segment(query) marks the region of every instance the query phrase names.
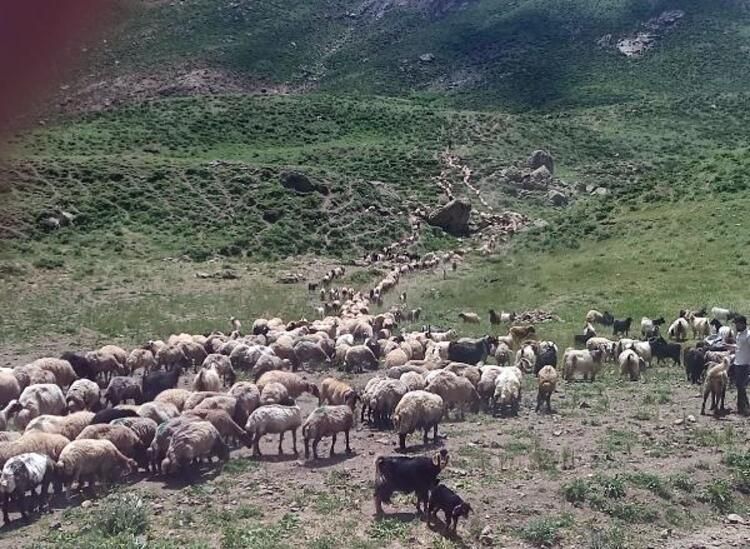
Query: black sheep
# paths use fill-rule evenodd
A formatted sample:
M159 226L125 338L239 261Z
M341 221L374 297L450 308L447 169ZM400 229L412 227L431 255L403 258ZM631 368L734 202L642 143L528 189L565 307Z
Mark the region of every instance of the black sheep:
M600 324L604 326L611 326L614 322L614 316L608 311L604 311L604 312L601 319Z
M181 370L180 366L175 366L172 370L166 371L153 371L143 376L142 383L142 397L145 402L154 400L158 394L167 389L176 388Z
M584 334L574 334L574 347L579 348L585 346L588 340L595 336L589 333Z
M441 510L445 513L446 528L448 532L456 533L458 518L463 517L468 518L469 514L472 510L470 504L466 502L451 489L442 484L439 484L430 491L429 504L427 519L428 525L432 518L437 518L437 512Z
M128 409L109 408L96 413L92 419L91 424L99 424L110 423L112 420L129 417L138 417L138 414L134 410Z
M376 477L374 495L375 510L377 515L383 515L382 502L389 503L393 493L398 492L408 494L414 492L417 497L416 507L418 513L423 512L419 504L423 504L425 515L427 510L429 490L438 483L438 474L447 466L449 458L447 450L443 449L432 457L420 456L416 457L396 456L378 456L375 461Z
M557 347L549 345L540 349L536 356L536 361L534 367L534 375L537 375L540 370L545 366L548 365L556 367L558 362Z
M619 320L615 319L613 322L613 335L624 335L628 337L631 325L633 319L631 317L627 317L627 318L623 320Z
M96 381L96 374L90 364L85 353L69 352L65 352L61 355L61 359L69 362L73 368L78 377L88 379L92 381Z
M706 362L705 355L707 348L705 347L697 347L684 349L683 358L687 379L689 381L693 384L697 384L701 383L706 370Z
M476 340L465 339L454 342L450 342L448 346L448 360L455 362L461 362L467 364L475 365L479 362L485 362L493 343L491 336L486 336Z
M665 359L672 359L675 365L680 366L681 364L681 353L682 349L680 343L669 343L661 337L649 339L653 357L658 359L658 363L661 363Z

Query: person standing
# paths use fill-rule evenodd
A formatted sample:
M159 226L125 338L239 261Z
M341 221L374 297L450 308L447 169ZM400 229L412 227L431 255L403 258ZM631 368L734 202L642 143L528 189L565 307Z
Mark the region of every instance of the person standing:
M746 316L741 315L737 315L733 321L735 325L737 333L736 337L734 365L735 369L735 382L737 389L737 410L740 415L750 415L750 404L748 403L747 390L748 378L750 374L750 331L748 331Z

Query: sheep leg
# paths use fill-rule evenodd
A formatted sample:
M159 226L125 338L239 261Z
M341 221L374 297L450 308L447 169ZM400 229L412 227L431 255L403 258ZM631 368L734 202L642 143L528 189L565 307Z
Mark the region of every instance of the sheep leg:
M405 439L406 441L406 434L399 434L399 450L404 451L406 450Z
M701 415L705 415L705 407L707 399L709 395L709 391L704 391L704 396L701 411Z
M330 451L330 457L333 457L334 455L335 444L336 442L337 436L335 432L332 436L332 441Z
M6 524L10 522L8 511L10 498L10 494L6 492L3 496L3 519Z
M256 436L255 439L253 449L253 455L256 456L261 456L262 454L260 450L259 444L260 436Z
M283 451L282 446L284 435L285 433L282 431L279 436L278 454L281 455L283 455Z
M541 407L542 399L543 401L543 396L541 393L541 391L539 391L537 395L537 403L536 407L535 412L538 413Z
M550 393L546 395L546 401L548 413L552 414L551 401L551 393Z
M309 459L309 438L305 437L304 439L305 453L305 459Z
M293 446L293 451L295 455L298 455L297 446L297 442L296 429L294 430L292 430Z
M313 455L314 459L318 460L317 448L320 441L320 440L321 439L317 438L313 440L312 449L313 447Z
M350 449L349 430L346 430L345 432L346 452L347 454L351 454L352 452L351 447Z
M25 490L16 490L18 505L19 510L24 520L28 518L28 513L26 493Z
M433 427L433 439L436 444L438 441L438 424L436 423Z

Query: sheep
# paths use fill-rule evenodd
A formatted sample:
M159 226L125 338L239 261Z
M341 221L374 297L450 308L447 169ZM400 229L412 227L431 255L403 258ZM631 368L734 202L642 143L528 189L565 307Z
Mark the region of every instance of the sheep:
M705 415L705 407L709 394L711 397L711 408L716 416L726 413L724 403L726 388L728 384L729 380L727 372L730 362L726 359L719 363L713 363L709 364L704 384L703 395L703 401L701 411L701 415Z
M186 362L183 363L184 368L195 367L203 363L207 356L207 353L202 345L191 340L192 341L183 341L177 344L178 346L186 358Z
M261 437L267 434L279 434L279 443L278 450L279 456L283 454L282 444L285 432L291 431L293 440L293 447L294 455L298 454L296 443L297 438L296 431L302 423L299 406L268 405L258 408L249 416L245 425L245 429L249 437L249 443L253 445L253 455L257 456L261 455L259 444Z
M394 427L399 436L399 447L402 451L406 449L406 436L418 430L423 430L423 441L426 446L428 439L428 433L432 428L434 441L438 442L438 425L444 416L445 403L440 395L423 390L416 390L406 393L400 400L393 414Z
M296 399L303 393L307 392L318 398L320 394L318 387L313 383L309 383L295 373L282 371L272 371L264 374L258 379L257 384L258 389L262 392L264 385L271 382L277 382L285 385L291 398Z
M132 417L139 417L137 412L133 410L112 408L99 411L94 416L90 424L108 423L113 420L121 418Z
M32 362L30 366L39 368L43 370L51 372L54 376L57 384L61 387L66 387L79 378L78 377L69 361L48 357L38 359Z
M96 378L96 373L93 369L92 365L89 361L86 353L65 351L60 358L69 362L76 374L81 379L88 379L94 381Z
M59 434L71 440L75 439L82 430L92 423L95 413L88 411L79 411L66 416L48 415L41 415L31 420L26 427L25 432L30 432L35 431L55 434Z
M453 491L441 483L436 486L431 488L427 513L427 522L429 527L432 518L437 519L437 514L440 509L444 512L445 519L446 531L455 534L459 517L464 517L468 519L469 515L473 510L470 504L466 502Z
M537 345L529 343L523 343L521 347L516 353L515 361L517 366L522 359L525 359L528 364L535 364L537 359Z
M414 492L417 497L416 505L418 513L422 512L420 504L424 505L424 512L427 513L428 494L430 489L438 482L437 477L449 462L449 455L447 449L442 449L431 458L424 456L411 457L401 456L378 456L375 460L375 479L374 502L377 517L383 514L382 503L389 503L394 492L400 492L408 494Z
M376 424L383 425L390 421L391 416L398 403L401 399L408 391L406 385L399 380L385 379L373 387L369 395L369 401L367 402L368 412Z
M177 408L177 410L181 412L184 408L187 400L193 393L187 389L175 388L173 389L167 389L161 392L155 397L154 402L165 402L171 404Z
M57 380L52 372L27 364L28 365L18 366L14 368L12 374L16 379L22 392L24 390L30 385L49 384L57 384Z
M176 387L178 383L181 369L178 365L169 371L154 371L144 375L142 379L142 393L144 401L151 401L155 399L158 394L167 389L171 389Z
M114 444L118 451L128 458L134 460L140 467L147 468L147 462L146 447L142 442L138 435L132 430L124 425L110 424L96 424L85 427L76 438L75 440L93 439L100 440L108 440Z
M490 309L488 313L489 313L489 320L492 325L496 325L505 323L506 324L514 321L516 317L515 313L511 312L511 313L502 312L498 314L494 309Z
M236 398L223 394L209 397L201 401L193 410L223 410L233 418L237 422L240 424L244 424L248 418L242 407L238 407L238 402Z
M111 422L111 425L120 425L128 428L135 433L138 437L141 443L145 448L149 447L155 435L158 425L154 420L148 418L136 417L131 417L129 418L122 418L116 419Z
M451 341L455 340L457 336L457 332L452 329L442 332L433 332L429 326L426 335L432 340L436 342L444 342Z
M231 385L235 383L236 375L231 363L229 357L219 354L209 354L203 362L201 368L207 369L213 367L214 367L217 372L220 376L225 384Z
M586 343L586 349L590 351L597 350L601 351L603 354L604 360L613 359L614 353L615 342L603 337L596 337L589 339Z
M330 455L333 458L337 434L342 431L345 436L345 450L347 454L351 453L349 433L354 423L354 416L351 407L346 404L342 405L320 406L312 411L302 426L302 431L305 447L305 458L309 459L309 444L312 439L313 458L318 460L317 447L322 437L332 436Z
M697 384L701 382L706 369L706 360L705 356L706 352L706 348L702 347L698 347L694 348L688 348L684 350L683 356L683 360L686 372L687 380L693 384Z
M460 419L464 419L464 406L469 405L472 409L479 404L479 396L474 386L466 377L455 375L453 377L441 376L427 384L425 391L440 395L443 401L446 409L446 417L451 408L458 407Z
M558 379L558 375L556 369L550 365L546 365L538 371L538 387L536 411L538 413L541 408L543 403L546 403L548 413L552 413L551 402L551 395L555 391Z
M228 396L234 397L237 401L237 409L240 410L245 417L249 416L259 405L260 397L260 392L255 384L248 382L237 382L231 387L227 393Z
M389 368L386 372L386 377L394 379L399 379L404 373L411 372L423 375L429 370L420 364L424 364L426 361L409 361L408 363L401 366L396 366Z
M74 381L70 386L66 394L66 405L69 413L86 410L93 411L100 406L99 397L100 399L100 389L98 384L86 378Z
M36 500L37 505L40 509L47 503L48 488L53 479L56 464L46 455L35 453L25 453L10 458L3 467L0 476L0 493L4 495L3 508L3 519L6 524L10 522L8 511L11 498L15 499L23 518L26 519L28 510L34 511L34 503L30 510L27 506L26 493L30 491L32 495L36 495L36 487L40 485L40 492Z
M678 341L685 341L687 338L688 326L688 322L684 317L679 317L671 324L668 330L668 334L669 338Z
M473 324L481 324L481 319L479 315L475 313L471 312L462 312L457 315L463 322Z
M495 359L498 366L508 366L510 363L512 352L510 346L503 342L499 342L496 348L495 353Z
M124 456L109 440L83 439L72 441L61 451L56 466L56 471L65 485L66 496L69 500L73 482L78 482L80 489L84 478L92 487L96 480L114 480L137 470L137 465L135 461Z
M105 354L108 354L114 357L121 365L125 365L127 361L128 354L125 350L118 346L109 344L100 348L99 351Z
M641 368L646 366L642 358L632 349L627 349L620 354L618 358L621 374L623 376L627 375L630 381L638 381L640 377Z
M247 435L243 428L238 425L226 411L218 409L195 409L186 412L186 415L197 417L203 420L208 421L215 427L226 442L234 440L242 442L250 447Z
M626 319L622 320L615 319L613 322L613 336L622 335L629 336L629 333L631 326L633 320L632 317L627 317Z
M180 345L169 345L159 349L156 353L155 358L156 359L158 368L162 368L167 371L174 370L179 370L183 368L187 368L190 364L190 360L185 353L183 349Z
M125 364L127 360L127 354L122 364L116 356L105 351L104 352L103 348L99 350L88 352L85 356L91 372L95 378L101 375L107 383L112 375L128 375L129 371Z
M202 401L210 397L223 395L223 393L219 392L201 391L203 392L192 392L184 402L182 411L187 411L192 409L199 405ZM260 393L258 393L258 401L259 399Z
M513 343L513 348L518 348L523 341L536 338L536 331L534 325L515 325L517 326L510 326L508 335L511 336Z
M300 368L307 370L312 370L325 368L331 366L331 360L319 343L315 343L311 341L301 340L295 344L294 349L297 362ZM355 333L355 340L364 341L366 337L358 338Z
M148 402L138 406L137 414L141 417L149 418L153 420L158 424L177 416L180 413L175 406L166 402Z
M16 426L20 429L24 429L33 418L43 414L53 414L58 415L63 414L66 410L65 398L59 386L55 384L39 384L28 386L21 394L17 402L20 406L15 419Z
M17 439L0 445L0 466L2 466L12 457L25 453L39 453L47 456L56 461L64 447L71 441L62 435L33 431L24 434Z
M639 357L643 360L646 366L650 366L653 357L655 356L654 351L654 345L651 341L634 341L624 346L623 350L631 349L637 353Z
M12 373L2 372L0 375L0 407L5 407L10 402L19 398L21 391L20 385L17 379Z
M208 368L202 368L195 376L192 386L192 391L214 391L219 392L222 388L222 379L217 369L213 367Z
M287 389L283 384L276 382L266 383L263 389L260 398L260 405L279 404L290 405L294 405L294 400L289 397L289 393Z
M426 383L423 376L416 372L406 372L401 375L399 379L403 383L407 386L408 391L422 390L426 387Z
M14 431L0 431L0 443L11 442L15 441L21 437L21 433Z
M359 398L357 391L347 384L334 378L326 378L321 382L320 389L320 393L318 403L319 406L326 403L333 405L347 405L353 410L356 402Z
M498 408L501 414L509 409L513 415L517 415L521 401L522 375L519 369L514 367L502 368L496 379L496 384L492 399L492 403L493 413L498 413Z
M563 365L564 371L563 376L566 381L572 380L576 372L582 373L584 380L593 382L601 366L603 355L601 351L597 350L591 351L585 350L579 350L568 348L563 357Z
M590 310L586 315L585 319L587 323L592 324L599 324L603 326L609 326L613 324L614 318L612 314L608 310L603 313L596 310Z
M113 407L130 400L139 405L143 403L143 395L141 385L138 379L127 376L116 376L111 378L107 388L102 396L103 396L105 403L110 403Z
M693 339L698 339L707 337L710 333L711 327L708 318L704 317L693 316L693 317L689 319L692 332L693 336Z
M718 320L726 322L736 317L736 313L733 312L728 309L717 307L712 307L710 312L711 312L712 317Z
M448 346L448 359L451 361L475 365L480 362L485 362L494 342L490 335L477 339L462 339L458 341L451 341Z
M209 421L197 421L188 423L178 428L172 436L165 457L161 463L161 471L165 474L170 474L185 469L188 465L198 459L206 458L210 459L215 456L221 461L227 461L229 457L229 449L222 439L217 429Z
M405 364L409 361L409 356L404 350L400 348L396 348L386 354L383 364L384 368L390 368L396 366L401 366Z
M153 353L147 349L134 349L129 355L126 361L126 367L132 375L137 369L142 369L144 375L149 372L158 368L158 363Z
M482 405L488 406L491 402L495 390L496 380L503 368L499 366L490 365L486 365L481 368L481 375L479 383L477 385L477 390Z
M171 419L158 425L153 439L147 451L147 455L151 468L152 472L161 472L161 467L162 461L166 455L169 444L174 433L178 428L187 423L201 421L201 419L198 415L186 414Z

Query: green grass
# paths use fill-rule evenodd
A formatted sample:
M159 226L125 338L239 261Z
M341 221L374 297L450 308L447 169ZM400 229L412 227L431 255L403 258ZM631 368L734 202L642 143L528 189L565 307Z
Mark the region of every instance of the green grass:
M556 543L560 540L562 535L561 530L570 527L573 523L572 515L564 514L557 516L546 516L532 519L521 529L520 534L523 539L539 547L549 547Z

